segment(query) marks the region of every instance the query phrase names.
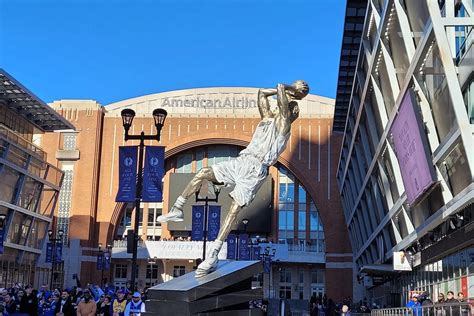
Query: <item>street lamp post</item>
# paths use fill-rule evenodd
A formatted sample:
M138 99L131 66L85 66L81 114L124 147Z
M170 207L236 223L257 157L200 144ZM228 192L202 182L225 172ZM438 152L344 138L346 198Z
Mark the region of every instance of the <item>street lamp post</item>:
M213 202L217 203L220 192L220 187L213 185L214 190L215 198L210 198L206 195L203 199L199 197L199 192L198 190L195 194L195 201L198 202L205 202L204 217L204 228L203 235L204 239L203 246L203 254L202 258L203 262L205 260L206 252L207 230L209 206L208 202Z
M62 242L62 238L64 234L64 231L60 229L60 230L57 231L57 235L53 237L54 233L52 230L48 230L48 234L49 240L51 243L52 252L51 261L51 266L50 285L50 290L53 290L53 283L54 267L56 259L56 243L58 242Z
M150 264L150 268L149 272L150 271L149 279L150 283L149 281L150 286L148 287L152 287L152 281L153 269L153 265L157 263L157 257L155 256L154 258L149 260L148 264Z
M129 135L129 130L132 124L133 119L135 116L135 112L131 109L124 109L121 113L125 134L124 139L125 141L132 140L140 140L139 148L138 165L136 188L135 209L135 217L133 235L132 261L131 282L131 287L132 291L136 290L136 284L137 263L138 233L138 227L140 206L142 191L143 154L145 145L144 140L153 140L160 141L161 130L167 115L167 111L163 109L159 108L153 111L153 115L155 126L157 131L155 135L145 135L143 130L140 135Z
M276 253L276 249L270 246L266 246L268 247L265 247L264 252L260 254L264 267L264 275L268 274L269 293L268 297L272 296L272 282L273 284L272 275L272 270L271 266L272 260ZM268 258L269 260L268 273L265 268L267 259Z

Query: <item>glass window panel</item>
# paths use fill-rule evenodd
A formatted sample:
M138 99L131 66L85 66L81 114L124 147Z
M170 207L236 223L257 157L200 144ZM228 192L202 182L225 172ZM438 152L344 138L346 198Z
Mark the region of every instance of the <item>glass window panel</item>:
M287 229L290 230L294 230L294 210L289 210L291 211L287 211Z
M191 173L192 171L192 153L189 151L178 155L177 158L176 173Z
M17 204L17 205L26 209L34 212L40 196L42 184L27 176L25 176L23 187L21 190Z
M287 223L286 216L286 211L279 210L279 230L286 230Z
M155 208L150 208L149 206L148 211L148 218L147 225L150 226L154 226L156 216L155 215Z
M17 187L19 178L20 178L20 174L16 171L7 166L3 166L0 172L0 179L2 179L2 185L0 185L0 200L5 201L12 204L14 198L14 194Z
M31 229L30 236L28 236L28 240L26 245L33 248L40 249L42 248L43 242L46 236L46 228L48 227L48 223L45 221L39 219L35 219L33 225Z
M452 129L456 127L454 110L447 84L445 72L441 60L439 50L435 42L433 46L426 56L426 60L420 70L415 73L416 76L430 104L440 142L442 142Z
M301 208L298 212L298 230L301 231L305 231L306 229L306 210L301 210Z
M7 241L15 244L24 245L32 222L32 217L19 212L14 212L13 220L10 225L7 237Z
M300 185L298 185L298 202L301 203L305 203L306 201L306 192L304 188Z
M196 172L203 168L203 163L205 155L205 150L202 148L196 150Z

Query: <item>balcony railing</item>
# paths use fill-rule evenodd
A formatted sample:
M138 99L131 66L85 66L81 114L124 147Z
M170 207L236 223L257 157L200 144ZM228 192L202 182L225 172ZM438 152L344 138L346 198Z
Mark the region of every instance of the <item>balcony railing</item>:
M41 160L46 161L47 155L42 149L30 142L2 124L0 124L0 136L4 137L7 140L19 145L20 146L27 149L29 151L39 157Z
M457 303L437 304L433 304L426 306L421 306L413 308L407 308L403 307L397 308L391 308L375 310L372 310L371 315L374 316L409 316L407 315L414 316L470 316L474 315L474 304L465 302L467 303Z

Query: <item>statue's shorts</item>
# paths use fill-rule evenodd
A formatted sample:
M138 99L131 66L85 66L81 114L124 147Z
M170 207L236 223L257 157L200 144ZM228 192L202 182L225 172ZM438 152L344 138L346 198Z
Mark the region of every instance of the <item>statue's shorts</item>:
M223 183L227 186L236 185L230 195L239 206L247 206L254 198L258 190L268 174L268 166L262 164L258 158L250 155L241 155L235 158L215 164L211 166L217 180Z

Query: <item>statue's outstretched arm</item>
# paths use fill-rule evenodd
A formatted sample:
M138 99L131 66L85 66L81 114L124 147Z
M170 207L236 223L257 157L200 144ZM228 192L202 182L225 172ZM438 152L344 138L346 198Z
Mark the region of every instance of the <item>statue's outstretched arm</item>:
M262 119L266 117L271 117L272 115L271 111L270 110L270 106L269 102L267 98L270 96L278 94L277 93L277 89L269 88L267 89L259 89L258 94L258 106L260 113Z
M286 92L286 90L291 88L292 87L284 84L278 84L277 87L277 104L279 108L281 116L286 119L289 119L291 114L289 107L289 103L288 98Z

